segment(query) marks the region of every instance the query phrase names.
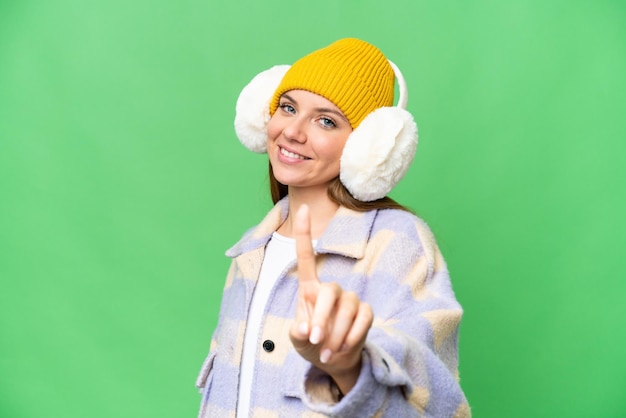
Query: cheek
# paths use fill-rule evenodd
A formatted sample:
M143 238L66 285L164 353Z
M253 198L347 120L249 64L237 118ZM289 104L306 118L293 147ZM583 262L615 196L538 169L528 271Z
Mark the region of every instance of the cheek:
M338 139L336 138L328 144L325 150L325 155L327 159L336 160L338 164L340 159L341 158L346 141L340 138Z
M277 118L273 117L272 117L268 123L267 127L268 141L270 141L274 139L279 136L282 130L279 123L278 124Z

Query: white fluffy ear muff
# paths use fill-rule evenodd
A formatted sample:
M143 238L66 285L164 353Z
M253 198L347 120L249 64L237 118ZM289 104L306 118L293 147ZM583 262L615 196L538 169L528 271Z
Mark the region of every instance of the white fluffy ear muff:
M343 151L340 164L340 180L355 199L365 202L379 199L387 195L406 173L414 158L418 140L417 126L412 116L406 109L408 97L406 83L399 69L393 62L389 61L394 71L398 83L400 96L396 107L385 107L377 109L370 113L349 136Z
M234 123L235 131L238 138L243 145L250 150L256 153L263 153L267 152L267 125L270 119L269 108L271 100L282 79L287 71L291 67L288 65L277 65L260 73L251 80L249 84L244 87L239 96L236 105L236 113Z

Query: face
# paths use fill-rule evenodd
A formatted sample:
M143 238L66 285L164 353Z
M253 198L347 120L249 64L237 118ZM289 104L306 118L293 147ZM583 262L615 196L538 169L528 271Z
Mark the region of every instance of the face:
M281 96L278 108L268 124L268 141L267 146L269 159L272 165L274 175L279 182L293 188L317 188L325 192L330 182L339 175L340 159L345 143L353 129L344 114L330 101L319 95L303 90L291 90Z

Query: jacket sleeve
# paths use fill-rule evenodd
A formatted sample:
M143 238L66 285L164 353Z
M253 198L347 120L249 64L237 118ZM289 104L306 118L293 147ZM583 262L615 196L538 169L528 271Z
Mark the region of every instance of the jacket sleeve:
M359 292L361 298L372 306L375 316L374 323L369 332L362 359L362 369L355 386L340 402L328 403L328 394L319 396L319 387L331 387L316 368L309 370L305 379L306 395L304 401L312 410L334 417L443 417L466 418L472 415L459 383L458 368L458 331L462 315L462 310L453 293L446 265L428 227L419 219L402 232L392 232L386 229L372 235L365 257L355 264L354 271L365 271L364 286Z

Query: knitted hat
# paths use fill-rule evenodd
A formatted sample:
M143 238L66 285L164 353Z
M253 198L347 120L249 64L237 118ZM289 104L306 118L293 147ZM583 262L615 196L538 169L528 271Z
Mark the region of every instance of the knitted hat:
M354 130L368 114L379 108L393 105L394 87L394 71L382 52L374 46L358 39L346 38L335 42L306 56L295 62L283 77L270 102L270 115L274 114L278 106L281 95L287 91L299 89L309 91L324 97L334 103L345 115Z

